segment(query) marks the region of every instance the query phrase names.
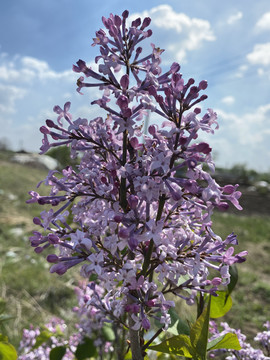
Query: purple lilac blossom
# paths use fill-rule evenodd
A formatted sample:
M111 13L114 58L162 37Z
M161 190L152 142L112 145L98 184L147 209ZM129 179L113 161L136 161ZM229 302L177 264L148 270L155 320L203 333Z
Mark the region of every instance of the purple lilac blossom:
M63 320L58 318L54 317L44 327L53 334L48 342L43 343L38 348L33 348L36 343L37 338L41 333L43 329L37 327L35 328L31 325L29 329L24 329L21 342L18 349L19 353L18 360L49 360L50 351L54 348L58 346L66 346L67 348L65 355L62 359L65 360L74 360L74 353L78 344L81 340L81 336L79 332L72 335L67 341L63 336L67 327Z
M267 328L267 331L259 332L254 339L255 341L259 342L261 349L256 349L251 346L246 340L246 336L239 329L237 330L232 328L225 322L221 322L220 326L224 329L220 330L218 326L214 321L210 321L210 325L209 332L213 335L209 338L209 342L215 339L228 333L232 333L237 335L241 348L241 350L219 350L211 351L209 355L210 359L219 359L221 353L226 354L226 360L270 360L270 339L269 322L267 322L263 325Z
M91 285L92 294L87 304L96 310L103 321L111 321L135 330L152 328L149 319L159 317L165 331L170 323L168 311L175 303L166 299L166 294L173 294L193 305L198 291L215 295L219 284L227 285L230 280L229 265L245 261L246 251L233 255L236 238L234 233L223 240L212 229L211 215L215 209L226 210L230 201L240 211L238 185L219 186L211 175L215 169L211 154L212 148L204 142L197 142L199 130L213 134L218 128L216 112L209 108L204 116L197 105L208 97L200 92L207 88L207 82L203 80L196 87L194 79L184 80L180 72L180 65L174 62L165 73L161 67L161 57L163 50L152 44L148 55L141 58L141 42L152 35L152 30L146 30L150 23L150 19L136 19L128 29L126 22L128 15L126 10L121 17L112 14L102 20L106 30L98 30L92 46L99 46L100 55L95 58L99 66L98 72L92 71L82 59L73 68L75 72L85 74L78 79L78 92L84 87L97 86L103 93L100 99L92 101L92 105L97 105L107 113L105 118L100 117L90 120L83 118L73 120L68 101L63 108L55 105L56 121L48 119L40 129L44 136L41 153L60 145L68 146L73 158L78 157L80 164L74 168L70 166L59 172L50 172L43 183L52 188L49 195L43 196L36 192L30 192L31 199L27 202L53 206L50 210L41 212L41 219L35 218L33 222L41 227L41 232L35 231L30 240L37 253L49 248L53 251L46 259L52 264L51 271L61 275L74 266L80 264L82 276L95 279ZM160 126L152 124L143 134L143 120L148 111L156 113L165 122ZM132 315L132 325L126 324L126 312ZM214 279L209 279L209 269L217 270Z

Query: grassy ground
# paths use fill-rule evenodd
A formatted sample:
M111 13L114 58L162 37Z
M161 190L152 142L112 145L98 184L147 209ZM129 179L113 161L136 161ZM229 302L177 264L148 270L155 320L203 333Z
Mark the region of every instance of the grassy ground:
M35 325L44 323L54 314L62 317L68 321L72 320L71 307L76 304L74 289L75 282L71 273L61 277L48 272L49 267L43 255L37 255L30 246L28 238L35 227L32 221L33 216L39 215L40 206L33 204L29 205L24 202L29 198L28 191L35 189L37 183L46 177L48 171L0 160L0 260L0 297L6 301L6 312L14 317L11 321L3 323L1 330L7 334L14 345L17 346L21 335L22 329L31 323Z
M270 216L261 217L253 216L245 217L227 214L217 214L214 218L214 227L217 233L224 237L233 230L237 234L239 243L238 247L239 251L248 250L249 254L246 262L238 265L239 280L236 288L232 295L233 301L233 309L226 315L226 319L232 327L244 329L249 338L253 338L257 331L262 329L262 326L265 321L270 319L270 264L269 260L270 252Z
M36 255L29 245L28 238L33 228L32 217L40 213L40 207L25 204L28 191L34 189L36 184L47 176L47 171L24 166L10 162L0 157L0 257L1 261L0 270L0 295L6 302L6 312L14 316L12 320L6 322L2 331L6 332L13 344L17 347L22 329L30 324L43 324L53 314L64 317L68 322L72 322L71 308L76 302L73 289L76 282L75 272L62 277L49 273L47 264L44 260L42 255ZM214 217L214 230L224 238L233 231L238 235L239 242L238 251L246 249L249 251L248 261L239 265L239 281L236 290L233 295L233 308L225 319L234 327L241 328L251 338L257 331L262 329L263 322L270 318L270 264L269 260L270 250L270 217L245 216L217 213Z

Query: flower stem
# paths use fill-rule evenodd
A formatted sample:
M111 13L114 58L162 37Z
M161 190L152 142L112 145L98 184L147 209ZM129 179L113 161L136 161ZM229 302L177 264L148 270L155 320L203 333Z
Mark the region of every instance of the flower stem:
M132 327L133 327L135 323L133 319L132 318L131 313L129 313L128 316L129 327L130 347L132 355L132 360L143 360L144 358L144 356L142 354L142 350L140 342L140 339L139 330L133 330ZM128 298L128 303L132 303L132 299Z

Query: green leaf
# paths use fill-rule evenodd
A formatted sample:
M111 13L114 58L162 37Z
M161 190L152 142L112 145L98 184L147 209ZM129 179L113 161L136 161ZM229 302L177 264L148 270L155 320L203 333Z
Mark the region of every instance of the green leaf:
M40 335L37 336L36 341L32 349L36 349L40 346L48 341L54 334L47 329L46 329L42 331L41 331Z
M228 295L230 295L235 287L238 281L238 273L237 266L234 264L229 267L229 272L231 277L230 278L230 282L227 287L228 289Z
M205 360L206 356L208 340L209 321L210 317L211 297L210 295L209 300L207 306L202 313L195 323L192 325L190 333L190 337L191 343L196 353L196 355L195 359Z
M130 349L126 355L125 355L124 359L127 360L132 360L132 354Z
M17 360L17 353L13 345L6 341L1 341L0 344L0 360Z
M227 292L223 291L217 291L218 296L216 297L211 296L211 304L210 317L213 318L217 318L222 317L231 309L232 305L232 301L231 297Z
M92 339L88 338L84 338L83 342L78 345L75 354L77 360L83 360L91 357L96 356L96 348Z
M150 346L149 349L156 351L163 352L161 353L173 354L190 358L194 355L189 336L185 335L180 335L169 338L163 341L159 344L158 345Z
M174 335L178 335L182 334L189 335L190 333L190 329L187 323L182 320L178 315L175 309L174 308L170 308L169 312L171 319L171 323L167 330L169 332Z
M90 282L95 281L98 279L98 275L96 274L91 274L89 278L89 280Z
M50 352L50 356L49 359L52 360L62 360L62 359L64 356L66 352L66 347L64 346L56 346L58 347L54 347Z
M208 343L208 351L213 350L219 349L223 349L240 350L241 348L237 335L232 333L228 333L215 339Z
M112 328L111 324L104 324L104 326L102 328L102 333L104 337L107 341L111 341L111 342L115 340L115 334Z

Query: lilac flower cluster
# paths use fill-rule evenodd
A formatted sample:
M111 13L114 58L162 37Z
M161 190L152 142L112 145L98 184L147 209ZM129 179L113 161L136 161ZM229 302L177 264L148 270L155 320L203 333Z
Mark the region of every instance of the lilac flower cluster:
M100 304L105 292L105 289L97 285L94 290L88 286L86 286L85 282L81 282L75 290L77 296L78 302L78 306L74 307L73 310L76 314L78 318L78 330L81 335L81 338L85 337L93 339L95 347L100 350L99 352L104 354L108 353L112 353L114 350L114 346L113 342L108 340L104 334L104 325L106 325L103 312L103 308Z
M44 136L41 153L55 146L66 145L70 148L72 157L79 157L80 163L77 168L67 167L61 172L51 170L43 183L51 188L50 195L44 196L34 191L30 191L31 199L27 202L52 205L51 210L45 210L33 222L43 228L41 232L35 231L30 240L37 253L49 248L58 249L58 253L53 252L46 258L52 265L50 272L62 275L71 267L81 263L81 274L91 280L91 296L88 301L89 306L95 306L101 319L113 321L135 331L151 329L151 319L157 318L165 330L171 322L168 311L175 303L166 299L166 294L172 294L183 299L189 304L193 304L198 292L214 294L220 284L226 285L230 282L229 265L245 261L246 251L234 255L234 246L238 242L233 232L224 240L213 232L211 217L214 209L227 210L230 201L237 209L242 209L238 201L241 194L237 189L238 185L219 186L210 174L215 171L210 146L204 142L196 142L199 130L212 134L218 127L216 113L210 109L202 116L198 104L208 97L200 92L207 88L207 82L203 80L196 86L193 78L185 82L180 71L180 65L174 62L165 73L160 66L162 50L153 44L150 53L144 56L140 43L152 35L151 30L146 30L150 23L150 18L136 19L127 27L128 11L124 11L121 17L114 15L102 19L106 31L102 29L96 32L93 45L99 46L100 55L95 58L99 71L93 71L82 59L73 67L74 71L83 74L77 81L78 91L88 87L98 87L103 93L102 97L92 102L105 111L106 116L88 120L84 118L72 119L69 101L61 108L55 105L56 121L48 120L40 129ZM150 113L163 119L162 126L150 125L146 132L143 131L143 119ZM216 270L217 276L209 280L209 269Z
M62 360L73 360L78 344L82 343L85 337L94 339L94 345L99 352L103 354L99 357L102 359L105 354L114 352L114 346L113 342L108 341L104 335L104 320L103 313L98 310L98 306L92 306L88 304L89 300L93 297L93 290L88 286L86 282L81 281L75 289L75 292L77 296L78 305L72 309L76 317L76 330L68 337L67 326L63 319L54 317L46 324L42 327L37 327L35 328L31 325L29 329L24 329L21 342L18 350L20 355L19 354L18 360L49 360L50 352L53 348L60 346L65 346L67 350ZM36 344L43 331L49 332L52 336L48 336L48 340L43 342L38 347ZM95 292L98 296L102 297L105 290L97 286ZM42 338L46 340L46 336Z
M230 327L226 322L222 322L221 325L223 329L222 331L219 330L217 324L213 321L211 321L209 330L212 336L209 341L213 340L228 333L233 333L237 335L239 342L241 346L241 350L220 350L212 351L210 355L212 359L218 358L221 352L227 355L226 360L270 360L270 324L268 320L264 325L267 330L262 332L259 332L254 339L255 341L259 342L261 349L255 349L246 341L246 337L240 330L236 330Z
M62 319L54 317L46 324L44 329L52 333L52 335L47 342L42 343L39 347L35 347L37 339L41 334L43 330L39 327L30 326L30 329L24 329L22 339L20 343L18 360L48 360L49 358L50 351L54 348L58 346L66 346L67 350L62 360L74 360L74 353L75 349L81 338L81 335L78 333L73 334L67 341L63 336L67 326Z

